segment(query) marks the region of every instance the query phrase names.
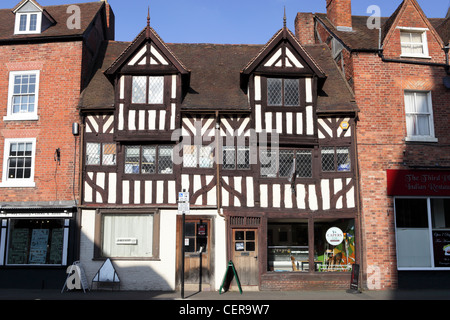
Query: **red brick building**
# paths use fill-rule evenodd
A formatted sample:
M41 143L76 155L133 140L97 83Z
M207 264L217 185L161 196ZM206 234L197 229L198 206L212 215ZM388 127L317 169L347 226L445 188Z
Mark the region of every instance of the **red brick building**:
M448 13L446 18L428 18L415 0L404 0L389 17L373 17L351 16L351 0L327 0L327 14L298 13L296 20L296 34L302 44L323 43L328 44L334 58L352 89L359 109L357 128L358 168L360 187L360 211L362 227L362 246L360 251L364 286L370 289L385 289L399 287L441 286L449 283L450 257L448 232L450 228L450 99L448 58L450 21Z
M80 94L92 69L92 63L97 55L100 41L113 37L109 24L114 25L114 18L106 2L100 1L75 5L42 6L34 0L23 0L14 8L0 10L0 211L2 221L0 247L0 282L2 287L61 287L66 275L66 266L72 264L77 254L77 219L80 135L76 131L81 119L77 107Z

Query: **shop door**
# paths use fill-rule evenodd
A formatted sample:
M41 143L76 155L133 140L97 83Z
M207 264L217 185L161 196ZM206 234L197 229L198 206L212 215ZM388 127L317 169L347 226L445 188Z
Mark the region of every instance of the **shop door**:
M232 244L232 261L235 266L239 280L241 284L250 286L254 285L258 285L259 281L258 256L258 242L257 229L233 229L232 236L233 237Z
M211 270L210 261L211 249L210 240L211 238L210 219L201 219L186 216L185 221L185 238L183 242L185 247L185 264L184 281L185 285L191 285L199 288L200 289L210 286L211 276ZM182 264L181 259L182 216L178 216L177 223L177 274L178 284L181 284L181 268Z

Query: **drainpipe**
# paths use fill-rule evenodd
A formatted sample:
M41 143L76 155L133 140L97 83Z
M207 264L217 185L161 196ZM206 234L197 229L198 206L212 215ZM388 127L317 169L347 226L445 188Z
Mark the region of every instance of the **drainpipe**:
M444 52L445 52L445 56L446 62L445 61L446 66L446 70L447 74L450 74L449 59L449 54L450 44L449 44L443 48Z
M220 178L219 157L220 157L219 150L220 128L219 115L219 111L216 110L215 114L216 128L216 133L215 137L216 141L216 187L217 201L216 199L217 205L217 212L220 217L225 218L222 212L221 212L220 191Z

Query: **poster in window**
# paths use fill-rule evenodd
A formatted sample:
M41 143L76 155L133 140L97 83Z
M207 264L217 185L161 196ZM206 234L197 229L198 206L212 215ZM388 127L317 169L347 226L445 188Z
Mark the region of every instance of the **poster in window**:
M49 229L33 229L31 241L30 245L29 264L45 264L46 262L47 250L47 246L49 234Z
M450 268L450 231L446 231L433 231L433 239L434 257L435 267L445 267Z
M49 261L50 264L61 264L62 262L63 239L63 237L64 233L62 228L58 228L60 229L53 229L52 232Z
M8 264L26 264L27 262L28 243L29 239L28 235L30 230L26 228L20 228L18 229L13 229L11 232L9 249L8 250Z

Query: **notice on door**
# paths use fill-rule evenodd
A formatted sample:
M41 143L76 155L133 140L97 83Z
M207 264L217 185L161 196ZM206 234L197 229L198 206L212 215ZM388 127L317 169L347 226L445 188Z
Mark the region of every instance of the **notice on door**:
M435 267L450 267L450 231L433 231L433 239L434 257Z

